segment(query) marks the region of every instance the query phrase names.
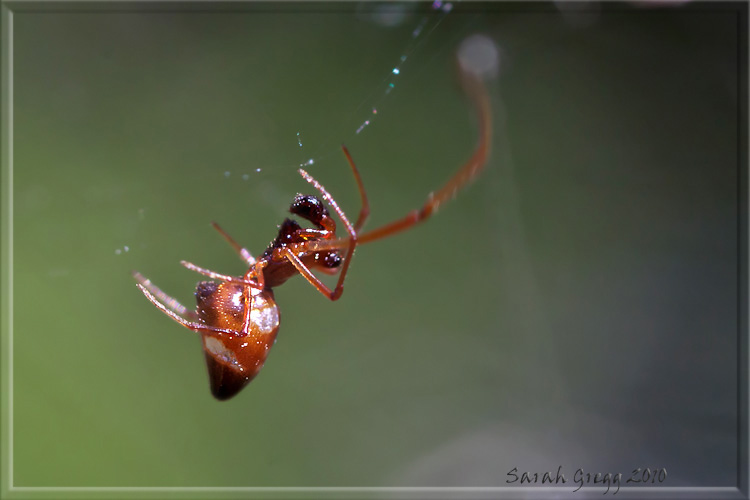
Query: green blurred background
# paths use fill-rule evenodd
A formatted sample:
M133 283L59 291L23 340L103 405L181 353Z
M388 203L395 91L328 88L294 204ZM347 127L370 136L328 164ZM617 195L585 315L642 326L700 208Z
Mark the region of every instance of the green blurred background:
M422 5L336 3L142 8L139 12L114 9L14 12L14 164L13 482L14 486L505 486L510 469L628 473L637 467L668 468L667 486L732 486L737 480L738 93L741 7L645 9L624 5L580 6L458 4L446 15ZM496 123L493 157L483 177L427 223L410 232L357 250L342 300L332 304L299 278L275 290L282 318L278 340L260 376L231 402L211 398L198 337L158 312L136 288L129 272L138 270L190 307L198 276L179 266L181 259L228 274L244 273L243 264L208 224L214 219L257 255L273 237L294 194L311 190L295 171L300 162L315 158L310 169L349 214L356 214L359 197L338 144L347 143L362 172L372 204L371 228L415 208L468 157L477 137L473 116L454 79L453 54L461 39L478 31L491 37L501 50L500 76L490 84ZM379 110L370 126L355 134L373 106ZM401 55L409 55L398 78L389 79ZM411 34L427 15L426 29L415 41Z

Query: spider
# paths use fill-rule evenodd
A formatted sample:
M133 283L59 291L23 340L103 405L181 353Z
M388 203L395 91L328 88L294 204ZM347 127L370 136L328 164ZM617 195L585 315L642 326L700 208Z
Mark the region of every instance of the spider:
M473 102L479 121L479 142L472 155L440 190L430 193L423 206L392 222L367 232L360 232L369 214L369 203L359 171L346 147L341 146L354 176L361 200L361 209L353 225L327 190L305 170L299 168L299 174L318 191L319 196L297 194L288 211L310 223L313 227L302 227L297 221L286 218L279 227L278 235L257 259L239 244L216 223L211 224L233 248L249 268L242 276L224 275L181 260L184 267L218 281L200 281L195 292L198 307L193 312L163 292L137 271L133 273L139 289L158 309L183 326L200 334L208 370L211 392L219 400L231 399L259 373L276 338L279 326L279 309L274 299L273 289L299 273L323 295L333 301L340 299L355 248L359 245L388 237L405 230L430 217L442 203L453 197L457 190L474 179L482 169L489 155L491 131L490 103L485 87L478 75L459 69L461 85ZM340 273L335 286L332 290L314 274L313 269L328 274ZM337 237L337 224L326 205L331 208L344 226L347 236Z

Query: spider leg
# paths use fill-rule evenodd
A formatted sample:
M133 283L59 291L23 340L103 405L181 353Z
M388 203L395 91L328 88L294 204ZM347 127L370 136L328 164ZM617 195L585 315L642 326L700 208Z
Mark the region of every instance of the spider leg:
M440 205L454 196L458 190L475 179L483 169L489 157L492 134L492 121L490 100L485 86L481 78L470 71L459 68L460 81L463 89L473 103L479 121L479 141L472 155L447 182L442 188L435 192L430 193L427 200L421 208L410 212L402 218L367 232L359 236L359 243L363 244L387 237L407 229L425 220L438 210Z
M346 146L342 145L342 150L345 155L355 177L361 200L361 206L357 221L355 222L354 227L355 232L358 233L364 224L370 213L370 208L368 198L359 172Z
M250 275L255 277L255 281L251 281L257 289L264 290L265 288L265 281L264 277L263 270L268 264L268 261L262 260L255 263L245 276L245 279L249 279Z
M355 230L344 213L339 207L333 198L322 185L303 169L299 169L300 175L320 192L322 197L333 209L337 214L343 223L349 235L346 254L344 258L344 263L335 288L331 290L318 279L312 272L299 258L299 257L288 248L284 249L284 254L287 258L304 277L324 295L333 301L337 300L343 292L343 284L348 271L357 242L357 234Z
M246 278L254 274L256 278L258 287L261 290L265 289L265 282L263 270L267 265L269 261L261 260L256 263L247 273L245 276ZM253 311L253 307L245 307L243 319L242 336L247 336L250 331L251 317ZM252 293L249 287L245 287L243 290L244 299L246 304L251 304L252 300Z
M319 292L333 301L337 300L342 295L343 288L340 277L336 287L332 290L316 276L312 272L290 248L284 248L283 254L309 283L313 285Z
M181 316L184 316L194 321L198 319L197 314L194 312L187 309L175 299L165 293L137 271L133 271L133 276L136 280L141 288L146 290L162 304L168 309Z
M304 253L325 251L347 249L350 243L350 238L338 238L336 239L329 239L311 240L296 244L293 248L300 254Z
M353 237L356 237L356 232L343 211L324 187L306 171L300 168L298 171L303 178L309 183L313 185L321 194L321 196L331 207L335 211L346 228L347 232Z
M236 337L246 336L246 333L214 327L207 325L187 320L178 314L169 307L161 302L149 290L145 285L138 283L138 287L150 302L151 302L160 310L175 321L189 329L199 333L216 334L222 334Z
M250 267L255 266L256 260L250 253L250 252L240 245L220 227L217 223L212 221L211 224L224 238L235 250L239 255L247 264Z
M239 277L231 276L222 274L203 268L197 266L184 260L180 262L186 268L214 279L218 279L223 281L241 283L254 288L258 288L262 289L259 284L253 281Z

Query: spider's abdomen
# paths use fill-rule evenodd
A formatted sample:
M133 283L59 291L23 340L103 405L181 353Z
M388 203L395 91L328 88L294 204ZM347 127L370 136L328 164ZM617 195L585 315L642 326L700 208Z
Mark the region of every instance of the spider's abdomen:
M196 289L197 311L201 321L211 326L234 331L236 335L225 333L205 333L201 334L208 369L211 391L216 398L222 400L229 399L237 393L259 373L275 340L279 324L279 314L272 291L248 287L240 283L226 282L221 283L201 282Z
M196 311L201 321L209 325L226 329L241 331L244 318L244 311L246 303L242 284L229 282L217 283L210 281L205 281L198 284L195 292L197 304Z

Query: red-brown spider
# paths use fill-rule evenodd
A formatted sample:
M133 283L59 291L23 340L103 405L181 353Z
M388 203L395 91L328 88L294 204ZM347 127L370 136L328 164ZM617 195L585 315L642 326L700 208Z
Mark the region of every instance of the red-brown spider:
M357 182L362 204L356 223L352 224L325 188L304 170L299 170L300 175L320 192L320 198L310 195L297 195L290 207L290 212L310 222L313 227L305 229L292 219L285 219L281 225L278 234L259 258L255 258L232 238L216 223L211 223L238 253L248 266L247 272L239 277L223 275L182 260L182 266L219 281L201 281L196 288L197 309L192 312L163 292L138 272L133 273L139 288L156 307L177 322L201 335L213 396L222 401L234 396L259 373L276 338L279 326L279 311L274 299L273 288L299 273L330 300L337 300L342 295L344 282L356 246L390 236L411 227L432 215L443 202L451 198L457 190L475 178L487 161L491 140L491 110L488 95L480 78L469 72L459 70L461 84L473 102L479 119L479 142L471 157L439 191L431 193L423 206L402 218L365 233L359 233L369 214L369 203L359 172L347 149L341 146ZM331 289L312 273L314 269L330 274L340 273L335 287ZM331 207L343 224L347 234L342 239L337 236L335 223L323 201Z

